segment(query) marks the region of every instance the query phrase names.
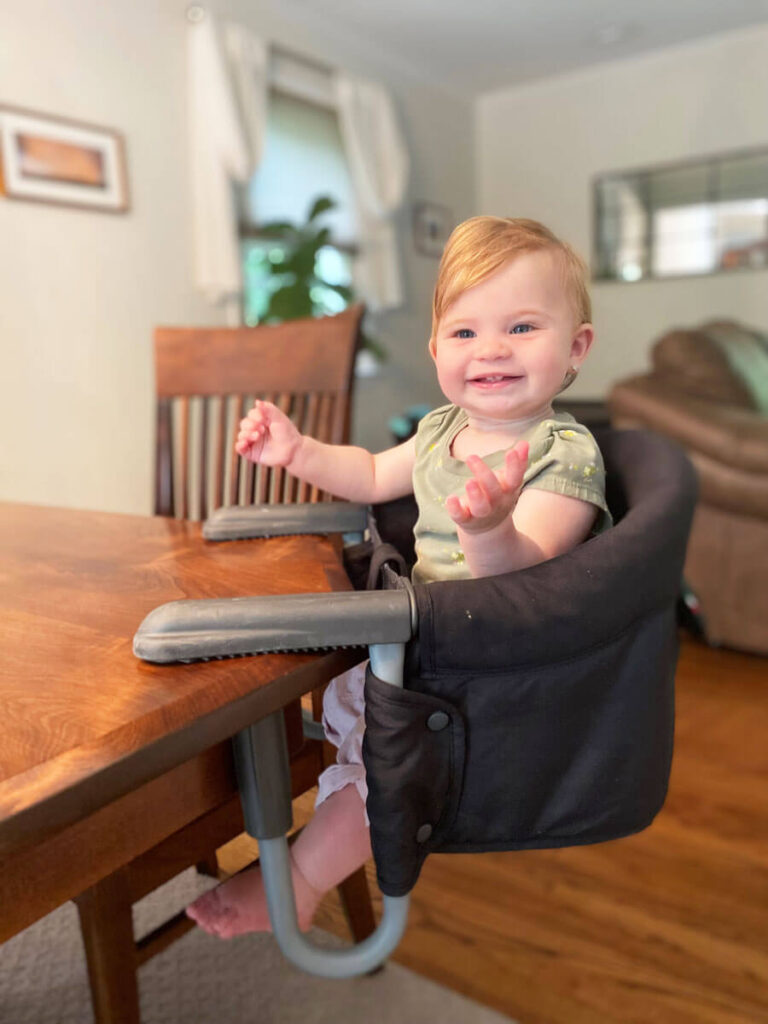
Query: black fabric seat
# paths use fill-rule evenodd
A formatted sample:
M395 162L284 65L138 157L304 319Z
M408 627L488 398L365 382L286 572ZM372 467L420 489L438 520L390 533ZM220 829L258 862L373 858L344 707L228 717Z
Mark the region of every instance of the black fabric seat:
M643 431L595 432L606 463L609 501L616 526L567 554L520 572L487 578L414 587L419 614L419 637L407 646L404 690L396 689L367 672L364 755L369 783L368 810L379 884L385 895L403 895L411 889L429 852L474 852L578 845L617 838L643 829L654 819L665 799L673 747L674 679L678 647L675 611L696 491L695 473L681 449L660 437ZM401 501L394 510L380 509L377 520L385 541L406 537L406 560L413 560L408 538L412 525Z

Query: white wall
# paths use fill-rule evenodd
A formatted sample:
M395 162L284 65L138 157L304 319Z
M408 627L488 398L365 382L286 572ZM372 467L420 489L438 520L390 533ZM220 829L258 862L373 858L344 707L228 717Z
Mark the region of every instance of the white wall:
M482 96L477 111L478 212L537 218L589 256L591 242L591 186L593 175L768 144L768 29L767 25L644 56ZM768 271L750 271L637 284L597 283L593 288L597 345L569 394L575 397L600 397L614 380L646 366L650 343L671 325L691 325L709 317L735 317L768 331Z
M0 499L142 513L151 509L153 424L152 331L156 323L221 323L221 316L194 293L190 278L190 210L185 161L185 0L133 0L129 4L93 0L5 0L0 7L0 102L109 126L125 134L132 205L128 215L112 215L0 198L0 346L2 353L2 399L0 403ZM457 147L456 138L472 138L472 109L378 55L375 46L324 32L323 24L288 20L290 5L264 0L219 0L208 8L253 27L275 41L384 82L395 94L414 161L410 197L448 204L458 220L472 213L473 173L471 146ZM408 229L403 232L407 305L372 326L392 355L379 380L360 382L356 434L362 444L388 444L386 417L412 402L438 398L426 349L435 260L415 254Z

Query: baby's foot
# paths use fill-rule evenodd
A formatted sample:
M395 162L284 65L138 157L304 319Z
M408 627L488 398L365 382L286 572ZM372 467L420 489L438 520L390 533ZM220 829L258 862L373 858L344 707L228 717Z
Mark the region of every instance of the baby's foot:
M221 885L197 898L186 910L187 915L208 933L224 939L251 932L263 932L272 931L260 868L253 868L233 876ZM292 873L300 929L305 932L309 927L322 895L311 888L301 874L292 865Z

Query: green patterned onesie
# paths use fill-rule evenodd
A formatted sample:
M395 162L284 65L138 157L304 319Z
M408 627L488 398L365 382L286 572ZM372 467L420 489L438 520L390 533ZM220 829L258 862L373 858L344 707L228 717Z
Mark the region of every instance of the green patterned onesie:
M467 465L450 454L452 441L469 420L465 411L453 405L446 405L431 412L420 422L416 437L416 458L413 474L414 494L420 511L415 529L417 563L413 572L414 581L420 583L442 580L471 578L459 545L456 527L444 508L445 498L452 493L462 493L472 475ZM534 425L519 438L530 444L528 465L524 475L524 486L547 490L581 499L595 505L600 510L591 533L598 533L611 526L611 517L605 501L605 473L601 454L590 432L567 413L559 413ZM484 461L491 469L498 470L503 466L506 449L485 456Z

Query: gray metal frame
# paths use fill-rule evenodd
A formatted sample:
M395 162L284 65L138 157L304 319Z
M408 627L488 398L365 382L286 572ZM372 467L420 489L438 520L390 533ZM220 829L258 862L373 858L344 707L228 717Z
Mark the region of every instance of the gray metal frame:
M373 674L389 684L402 687L405 644L416 633L416 608L409 583L394 590L170 602L149 613L134 637L134 654L152 662L188 661L278 651L314 650L330 647L368 645ZM322 977L343 978L366 974L380 965L398 945L407 924L409 897L383 897L383 917L375 932L361 943L337 951L317 947L299 930L291 874L287 835L292 826L289 761L282 712L277 712L242 730L232 741L246 829L257 840L269 913L275 938L285 956L299 968ZM227 540L292 533L362 533L366 526L368 509L337 502L324 504L255 506L220 510L203 526L207 539Z

